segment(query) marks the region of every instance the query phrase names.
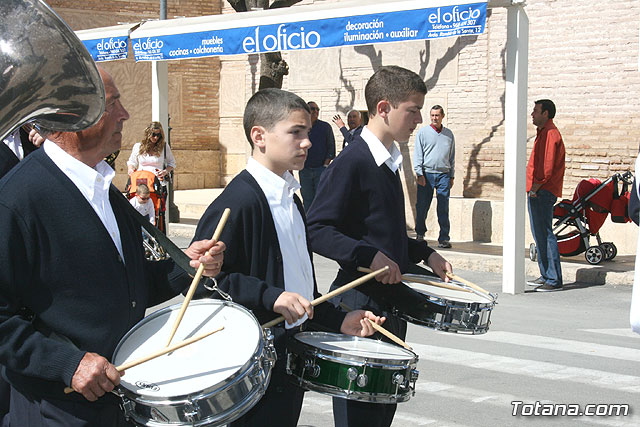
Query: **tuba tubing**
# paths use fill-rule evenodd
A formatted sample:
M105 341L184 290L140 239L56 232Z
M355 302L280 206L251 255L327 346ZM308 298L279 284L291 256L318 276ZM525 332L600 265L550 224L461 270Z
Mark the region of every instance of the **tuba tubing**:
M24 124L33 121L46 130L73 132L88 128L99 120L105 108L105 90L95 63L84 45L62 19L43 0L0 0L0 141Z

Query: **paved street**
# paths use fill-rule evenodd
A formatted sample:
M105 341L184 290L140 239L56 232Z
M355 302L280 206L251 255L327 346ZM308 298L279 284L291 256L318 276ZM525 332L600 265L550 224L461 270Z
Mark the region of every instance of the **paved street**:
M547 293L530 292L514 296L501 294L491 316L491 328L487 334L472 336L440 332L410 324L407 340L419 357L418 367L420 375L415 396L409 401L399 405L393 426L510 426L523 423L563 425L589 424L615 426L640 425L640 338L629 331L628 320L631 286L598 285L590 286L572 283L563 292ZM629 416L533 417L512 417L513 401L522 401L523 405L544 404L579 404L581 412L589 404L630 404ZM309 391L306 397L299 425L318 427L333 426L330 397ZM458 270L457 274L474 282L492 292L501 292L501 275L494 273L482 273ZM335 274L335 263L316 255L314 259L320 291L325 293ZM533 412L533 405L523 410ZM596 407L597 411L604 411L605 407Z

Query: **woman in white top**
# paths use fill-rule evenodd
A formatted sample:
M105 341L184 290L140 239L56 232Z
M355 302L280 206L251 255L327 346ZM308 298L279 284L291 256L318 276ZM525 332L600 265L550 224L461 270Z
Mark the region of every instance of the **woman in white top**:
M176 165L175 159L169 145L165 143L165 135L161 123L153 121L144 131L144 137L142 141L134 144L129 160L127 162L129 175L138 170L146 170L155 173L161 181L165 184L164 178L170 174L174 169Z

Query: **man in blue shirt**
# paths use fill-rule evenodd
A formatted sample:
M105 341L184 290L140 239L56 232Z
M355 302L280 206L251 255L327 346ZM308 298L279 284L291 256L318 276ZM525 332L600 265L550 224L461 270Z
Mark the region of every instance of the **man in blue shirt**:
M324 170L335 156L335 141L332 129L329 123L318 119L320 110L318 106L315 102L307 102L310 110L312 126L308 136L312 144L307 154L307 158L304 164L304 168L299 172L301 190L305 212L308 211L314 199L320 178Z
M413 163L417 184L416 221L415 230L417 234L417 240L423 240L426 229L425 223L435 188L437 200L437 214L440 231L438 240L440 248L451 248L450 237L449 205L450 189L453 185L455 164L455 138L450 129L443 127L442 122L445 114L442 106L434 105L430 111L431 125L421 128L416 137Z

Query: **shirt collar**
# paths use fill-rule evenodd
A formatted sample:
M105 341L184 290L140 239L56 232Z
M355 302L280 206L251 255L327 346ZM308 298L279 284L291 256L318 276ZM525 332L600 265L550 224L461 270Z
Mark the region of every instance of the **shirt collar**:
M281 176L277 175L256 160L251 156L247 163L246 170L255 178L265 195L270 205L275 204L281 204L286 200L292 200L295 192L300 189L300 185L288 170Z
M435 125L431 124L430 125L437 133L441 133L444 127L444 126L441 125L440 129L438 129Z
M385 163L394 174L401 166L403 158L401 153L395 143L392 143L391 150L387 150L381 141L365 125L360 135L367 144L372 155L378 167Z
M53 142L47 139L43 145L45 152L60 169L81 191L87 195L89 199L93 199L96 191L103 193L108 191L111 182L115 176L115 171L104 161L99 162L94 169L67 153L63 149Z

